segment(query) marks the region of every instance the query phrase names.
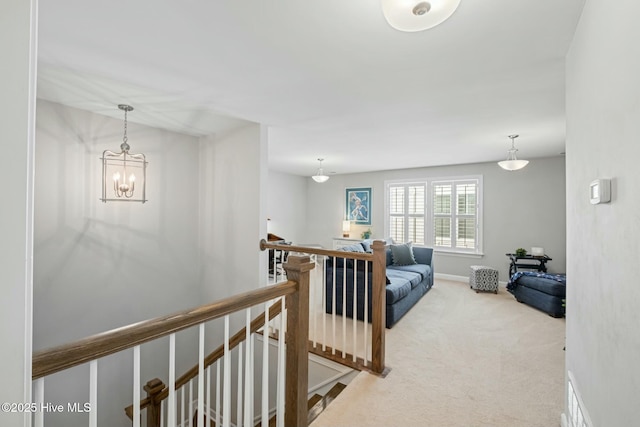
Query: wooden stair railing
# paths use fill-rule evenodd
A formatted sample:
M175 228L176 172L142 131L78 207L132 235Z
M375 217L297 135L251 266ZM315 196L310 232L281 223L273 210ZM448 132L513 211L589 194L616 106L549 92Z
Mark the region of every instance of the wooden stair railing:
M286 334L287 341L285 375L285 425L307 426L308 361L306 348L308 340L308 325L309 271L315 267L308 256L291 256L286 265L288 281L243 293L206 305L130 325L73 342L34 353L32 359L32 380L40 380L47 376L107 356L209 321L273 300L284 297L286 308L288 312ZM145 388L152 397L158 391L159 383L150 381ZM151 397L140 402L148 407Z
M139 402L141 410L146 408L152 414L160 410L160 406L163 400L167 399L170 390L160 380L156 378L149 381L144 389L148 392L148 397ZM199 368L198 364L195 365L175 381L175 390L179 389L197 376ZM223 343L204 358L204 369L212 365L225 355ZM229 339L229 349L230 351L246 340L246 327L244 327L235 334ZM250 332L255 334L265 323L265 317L263 312L251 321L250 328ZM281 304L279 301L269 306L269 319L274 319L277 315L281 313ZM125 408L125 412L131 420L133 417L133 404ZM157 422L152 425L159 425L159 418ZM149 412L146 417L149 419Z
M298 284L292 280L281 284L243 293L214 303L150 320L141 322L89 337L67 344L44 350L35 352L32 358L32 376L33 380L59 372L133 347L171 334L208 321L225 316L239 310L247 308L284 296L291 295L297 291Z
M352 354L339 355L330 347L322 348L309 345L310 352L358 370L369 370L374 373L383 376L387 373L385 363L385 335L386 313L386 245L383 240L374 240L371 246L373 253L364 253L330 250L313 247L290 245L284 245L276 243L269 243L263 239L260 243L260 250L274 249L280 251L287 251L291 253L298 253L323 256L331 258L341 258L367 261L372 263L372 284L371 341L371 359L370 364L361 358L354 361Z

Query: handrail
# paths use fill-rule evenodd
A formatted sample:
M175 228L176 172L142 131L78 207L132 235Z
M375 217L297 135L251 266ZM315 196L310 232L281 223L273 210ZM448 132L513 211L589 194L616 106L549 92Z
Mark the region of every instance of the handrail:
M209 304L150 320L140 322L95 335L67 344L35 352L32 359L32 376L33 380L106 356L205 322L219 318L239 310L251 307L282 296L294 294L297 290L298 284L292 280L278 284L250 291Z
M355 259L372 261L374 257L373 253L355 252L349 252L310 247L290 245L286 245L275 243L269 243L263 239L260 242L260 248L263 252L266 249L274 249L291 252L296 252L319 255L323 255L331 257Z
M175 381L175 389L176 391L198 375L200 365L196 364ZM224 356L224 343L207 355L204 359L204 367L205 369L213 364ZM246 339L246 325L229 339L229 350L233 349ZM255 334L265 323L264 311L251 321L250 328L250 332ZM281 313L282 305L280 300L269 307L269 319L272 319ZM155 397L154 401L159 402L167 398L169 394L169 389L165 386ZM140 401L140 410L144 409L153 403L152 399L148 397ZM129 417L133 417L133 405L130 405L124 409Z
M374 373L383 375L385 371L385 347L386 287L385 279L386 275L386 255L385 250L386 244L384 240L378 239L374 240L371 245L372 253L330 250L313 247L300 246L276 243L270 243L263 238L260 243L260 250L271 249L294 253L321 255L338 258L344 258L372 262L372 277L371 300L372 304L371 321L372 326L371 331L371 350L372 358L371 369ZM324 354L328 358L347 365L353 367L353 363L344 363L344 355L341 359L333 357L333 353L326 352L326 346L323 346L323 352L314 351L317 354Z

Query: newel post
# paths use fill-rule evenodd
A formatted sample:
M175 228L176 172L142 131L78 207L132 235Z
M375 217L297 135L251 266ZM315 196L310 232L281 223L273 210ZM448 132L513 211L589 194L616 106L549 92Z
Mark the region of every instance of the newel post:
M298 291L286 297L287 318L286 345L285 401L285 413L284 426L308 426L308 350L309 328L309 300L310 272L315 266L310 260L309 256L290 255L284 266L287 276L287 280L298 282Z
M374 259L373 264L372 292L372 369L374 373L382 374L385 368L385 336L386 314L386 246L384 241L379 240L375 240L372 245Z
M164 390L165 386L161 380L157 378L147 381L147 383L143 388L147 393L147 397L151 401L147 409L147 427L160 427L161 416L161 405L162 401L158 399L158 395Z

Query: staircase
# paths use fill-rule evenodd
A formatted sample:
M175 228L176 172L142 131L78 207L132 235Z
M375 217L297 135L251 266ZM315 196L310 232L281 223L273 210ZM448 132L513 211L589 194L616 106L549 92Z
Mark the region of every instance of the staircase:
M310 425L324 410L346 387L346 385L338 382L323 396L315 394L308 400L308 425ZM269 422L269 427L276 427L276 416L274 415ZM259 423L256 427L260 425Z
M326 408L346 387L346 385L338 382L323 396L319 394L314 394L308 401L308 424L310 425ZM269 421L269 427L276 427L276 414ZM193 418L192 425L197 425L198 415L196 411ZM210 427L214 427L216 426L215 422L211 419ZM261 427L260 422L254 427Z
M310 425L324 410L346 387L346 385L341 383L336 383L329 391L325 396L321 396L317 394L312 397L309 401L309 405L308 424Z
M98 427L98 415L107 413L98 409L98 360L119 353L132 360L132 404L124 408L134 427L176 426L193 420L194 410L190 402L197 402L198 422L206 410L215 413L228 427L235 418L253 423L260 418L262 425L270 424L270 414L267 408L274 407L278 414L278 424L305 426L317 417L344 388L345 378L332 378L316 389L309 387L309 365L310 355L338 363L347 369L384 371L384 311L376 309L384 306L384 243L376 242L374 254L355 254L354 259L372 263L375 287L374 307L370 334L367 321L363 323L364 334L358 338L358 321L352 317L350 324L351 339L347 343L347 319L337 316L334 309L329 316L323 308L310 328L310 299L314 300L314 308L326 306L318 296L322 288L314 289L313 297L310 292L310 273L316 266L307 255L290 255L284 267L287 273L287 281L259 288L200 306L122 327L34 353L32 359L33 401L40 406L45 400L45 378L77 366L88 364L88 403L95 409L89 413L88 427ZM142 346L166 337L168 341L168 377L166 385L154 378L142 387ZM198 351L198 362L180 377L176 376L176 335L187 329L198 330L198 340L192 344ZM278 333L275 354L271 356L267 339L263 340L261 361L255 358L259 336L267 337L272 329ZM205 357L209 336L204 330L208 328L223 336L222 344ZM44 427L46 415L41 411L34 416L34 427ZM252 410L255 396L261 397L262 414L254 414ZM232 318L240 327L243 314L245 326L232 336L230 329ZM347 258L332 251L314 249L322 255ZM254 365L262 366L261 378L254 373ZM326 394L322 398L314 397L309 403L309 393ZM237 413L232 413L232 399L240 403L236 405ZM342 346L340 342L338 325L342 326ZM261 249L269 246L261 241ZM287 249L308 250L301 247ZM48 419L57 414L46 414ZM315 332L310 340L310 330Z

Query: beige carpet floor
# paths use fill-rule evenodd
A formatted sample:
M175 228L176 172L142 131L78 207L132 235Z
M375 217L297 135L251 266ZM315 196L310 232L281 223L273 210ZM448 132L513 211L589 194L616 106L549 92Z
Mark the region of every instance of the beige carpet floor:
M553 318L544 313L518 302L502 287L497 295L490 293L477 294L464 283L436 279L435 286L386 334L387 346L386 365L392 369L387 377L383 378L364 372L360 373L314 423L311 427L368 426L492 427L544 427L559 426L564 406L564 362L565 320Z

